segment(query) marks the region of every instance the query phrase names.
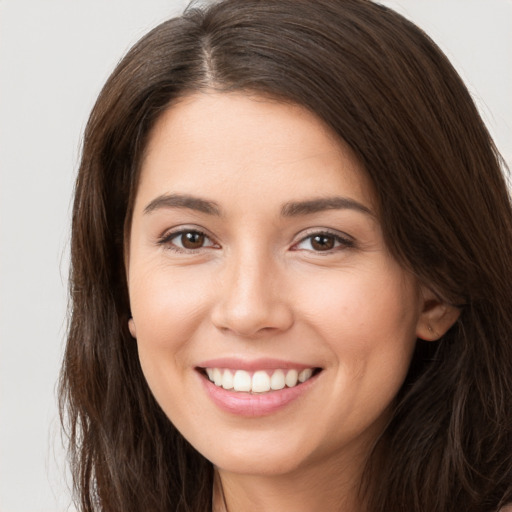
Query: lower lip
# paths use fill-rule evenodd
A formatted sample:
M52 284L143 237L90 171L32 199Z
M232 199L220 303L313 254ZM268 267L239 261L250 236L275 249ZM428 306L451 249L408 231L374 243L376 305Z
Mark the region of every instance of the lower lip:
M250 417L265 416L275 413L284 408L309 391L317 379L319 374L312 377L305 382L291 388L283 388L283 389L260 394L254 394L243 392L236 392L232 390L227 390L214 384L201 373L200 378L207 393L214 403L221 409L225 411L236 415Z

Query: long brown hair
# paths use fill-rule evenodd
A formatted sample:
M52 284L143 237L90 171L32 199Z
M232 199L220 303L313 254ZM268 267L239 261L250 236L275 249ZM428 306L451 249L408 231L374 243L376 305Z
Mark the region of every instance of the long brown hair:
M366 0L226 0L202 9L188 9L183 16L161 24L135 45L118 65L99 96L86 128L72 219L71 317L60 387L62 417L70 438L70 459L80 511L208 511L211 507L213 466L189 445L162 412L147 386L139 364L136 345L127 328L130 313L124 263L125 229L129 224L141 159L151 128L162 112L180 96L202 89L250 91L306 106L351 145L375 187L385 240L395 258L446 301L462 309L458 322L438 343L418 342L410 371L398 398L395 414L379 443L386 456L383 464L372 464L365 490L371 512L495 511L512 498L512 214L499 156L462 81L437 46L415 26L391 10Z

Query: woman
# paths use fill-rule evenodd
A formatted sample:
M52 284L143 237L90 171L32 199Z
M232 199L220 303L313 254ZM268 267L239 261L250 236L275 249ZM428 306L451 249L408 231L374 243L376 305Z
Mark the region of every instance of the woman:
M81 510L126 511L288 510L363 511L497 511L512 500L511 278L512 214L498 155L468 93L455 71L428 37L396 13L366 0L227 0L160 25L138 43L119 64L100 95L86 129L73 216L71 291L73 309L61 383L62 410L68 414L72 467Z

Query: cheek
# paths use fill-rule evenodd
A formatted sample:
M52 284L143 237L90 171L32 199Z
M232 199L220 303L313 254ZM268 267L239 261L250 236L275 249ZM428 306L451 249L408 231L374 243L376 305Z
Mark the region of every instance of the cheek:
M149 340L156 345L162 344L162 348L175 343L186 340L188 331L195 328L208 300L207 293L208 287L203 279L196 272L193 279L189 272L173 272L158 268L140 275L135 275L130 283L130 299L131 309L137 331L137 338Z
M415 326L417 317L411 310L415 300L414 290L397 284L393 279L378 282L372 280L348 279L346 275L342 286L336 287L336 292L329 293L311 290L308 303L302 303L311 313L308 320L312 329L321 334L322 341L329 347L330 355L327 365L333 376L329 386L333 414L320 430L327 446L331 450L364 432L373 424L378 432L387 421L389 409L402 385L408 370L415 344ZM323 404L319 403L316 415L321 423ZM338 427L344 425L343 430Z
M200 330L208 300L203 279L190 279L186 272L170 272L154 269L141 275L134 274L130 282L130 299L132 314L135 326L140 363L149 385L158 400L159 390L172 389L172 384L183 377L183 372L187 367L187 347L189 342Z
M312 281L307 294L303 294L297 302L303 310L302 317L306 319L312 332L320 333L322 341L329 347L331 355L327 365L337 369L335 389L346 390L350 386L354 408L358 402L373 401L376 408L381 404L388 404L398 391L408 370L416 338L415 334L419 308L418 297L414 283L404 280L402 271L398 272L394 267L386 267L384 272L341 272L329 282L320 279Z
M307 287L298 287L293 291L297 297L296 304L300 310L299 315L324 333L327 339L343 341L342 345L356 349L361 348L361 344L370 345L381 340L392 338L397 341L414 338L415 329L418 318L418 297L413 283L407 281L392 267L386 267L379 272L341 271L336 274L319 275L314 279L309 279Z

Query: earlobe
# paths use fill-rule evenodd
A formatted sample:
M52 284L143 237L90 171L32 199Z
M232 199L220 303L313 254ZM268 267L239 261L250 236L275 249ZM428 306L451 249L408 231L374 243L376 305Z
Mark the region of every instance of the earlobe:
M133 318L130 318L128 322L128 324L129 330L133 338L136 338L136 331L135 324Z
M431 291L427 290L422 293L424 298L423 302L423 306L417 326L416 333L417 338L427 341L435 341L442 337L456 322L460 314L459 308L450 305L444 302Z

